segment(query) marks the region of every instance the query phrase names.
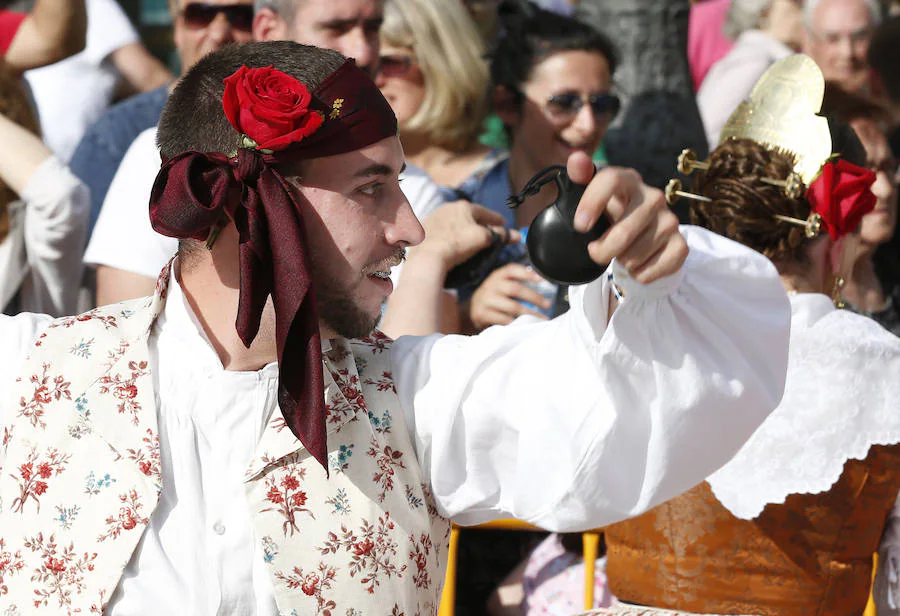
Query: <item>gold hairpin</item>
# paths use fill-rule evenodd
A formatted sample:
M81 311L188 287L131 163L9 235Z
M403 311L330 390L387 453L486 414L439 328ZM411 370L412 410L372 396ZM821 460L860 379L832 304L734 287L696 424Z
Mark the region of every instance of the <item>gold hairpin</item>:
M821 230L822 222L821 216L817 213L813 213L805 220L804 220L782 215L774 215L775 218L781 221L796 225L805 227L805 233L806 237L812 239L818 236Z
M709 169L709 164L704 161L699 161L696 153L690 149L683 149L677 160L677 170L684 175L689 175L698 169L705 170Z
M705 196L683 191L681 181L673 178L667 184L664 192L666 201L670 206L675 204L678 200L681 197L704 202L712 202L712 199Z
M775 186L779 186L783 188L786 195L792 199L797 199L804 193L804 186L802 178L795 172L791 172L785 180L779 180L765 177L761 177L760 181L767 184Z

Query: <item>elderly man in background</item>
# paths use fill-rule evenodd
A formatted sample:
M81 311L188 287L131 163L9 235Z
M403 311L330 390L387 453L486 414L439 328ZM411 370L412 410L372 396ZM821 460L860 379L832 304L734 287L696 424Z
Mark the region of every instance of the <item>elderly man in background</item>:
M881 21L881 7L878 0L806 0L804 4L805 38L803 51L814 59L828 81L836 82L844 89L850 92L868 91L870 87L870 68L867 58L868 48L875 29Z
M383 0L255 0L256 13L253 29L254 39L260 41L291 40L297 42L335 50L355 60L358 65L372 74L378 63L379 47L379 32L383 18Z
M112 107L87 130L72 156L70 168L91 190L91 209L90 230L94 225L113 178L128 148L141 132L156 125L171 86L167 84L150 91L140 94ZM250 41L253 16L252 0L207 0L200 2L189 0L169 0L169 6L173 19L173 35L175 46L180 56L182 73L186 71L202 57L231 43Z

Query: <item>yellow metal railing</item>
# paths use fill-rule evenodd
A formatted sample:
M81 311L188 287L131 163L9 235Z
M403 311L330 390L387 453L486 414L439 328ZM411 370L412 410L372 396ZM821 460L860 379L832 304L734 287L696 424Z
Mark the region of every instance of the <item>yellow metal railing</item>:
M454 525L451 532L446 571L442 597L438 616L454 616L454 608L456 592L457 569L457 556L461 530L467 528ZM584 603L586 611L592 609L594 604L595 574L595 566L598 555L600 538L602 530L598 529L582 533L583 553L585 568ZM513 519L506 519L490 522L470 528L524 531L541 531L544 530L521 521Z

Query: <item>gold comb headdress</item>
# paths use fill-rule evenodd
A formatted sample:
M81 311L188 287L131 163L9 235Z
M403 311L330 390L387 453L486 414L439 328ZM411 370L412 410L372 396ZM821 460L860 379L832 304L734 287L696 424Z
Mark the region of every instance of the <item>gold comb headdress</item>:
M779 221L806 227L806 237L814 238L824 229L835 239L855 229L862 215L874 207L875 199L870 189L875 177L872 172L832 156L832 141L828 121L818 114L821 108L825 87L824 77L815 62L806 55L796 54L774 63L757 82L746 101L741 102L729 118L720 135L719 146L732 138L748 139L794 157L794 169L785 179L761 177L759 181L780 187L791 200L806 197L812 211L806 220L780 215L774 216ZM678 158L677 169L687 175L696 170L709 169L708 162L698 160L694 152L685 149ZM680 197L709 201L701 196L682 191L679 183L667 186L666 197L670 204Z
M741 102L729 118L720 135L719 146L732 137L750 139L767 146L793 154L796 158L795 170L806 186L810 185L822 166L832 154L832 142L827 120L819 115L824 94L825 81L821 71L813 60L806 55L795 54L773 64L761 77L751 92L748 100Z

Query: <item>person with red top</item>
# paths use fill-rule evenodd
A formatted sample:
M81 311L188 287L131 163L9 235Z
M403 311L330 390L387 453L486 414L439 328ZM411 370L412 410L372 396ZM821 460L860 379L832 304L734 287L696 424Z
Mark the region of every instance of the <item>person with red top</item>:
M20 72L54 63L84 50L86 39L86 13L85 0L36 0L30 13L22 13L6 9L0 9L0 51L6 64L15 71Z

